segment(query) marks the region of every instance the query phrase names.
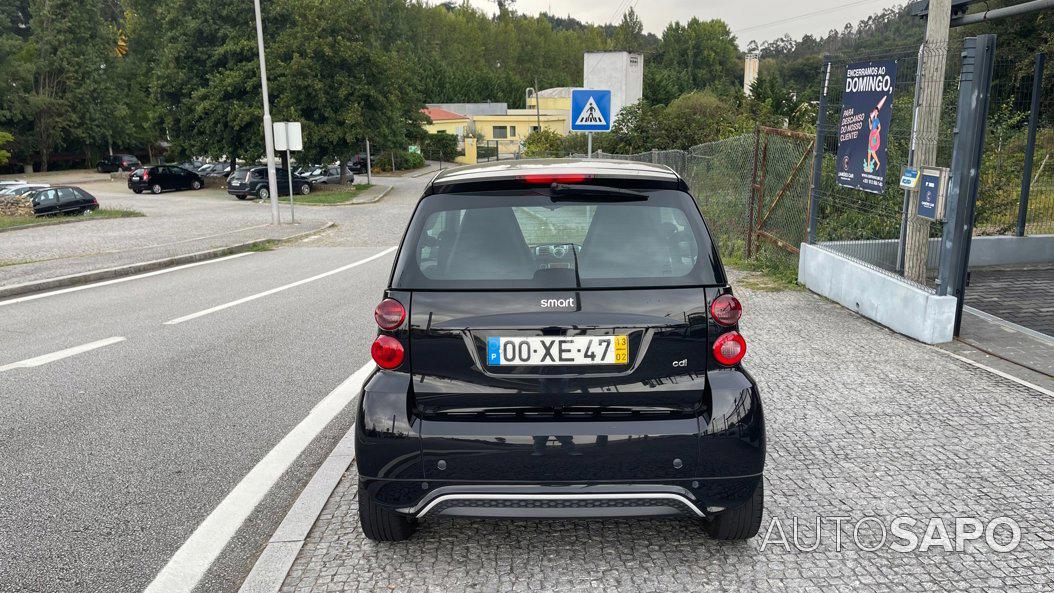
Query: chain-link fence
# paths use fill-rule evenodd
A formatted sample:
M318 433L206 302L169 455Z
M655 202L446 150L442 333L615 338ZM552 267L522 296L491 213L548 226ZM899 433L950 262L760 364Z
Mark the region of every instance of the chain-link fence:
M914 205L908 192L900 188L899 181L903 165L950 162L958 92L960 44L949 46L945 44L920 48L916 46L874 55L831 56L819 80L825 89L825 108L818 133L821 160L819 182L813 191L817 203L815 239L818 245L884 271L911 277L920 282L932 275L939 263L938 239L943 225L915 216L903 216ZM885 180L880 193L844 187L837 183L837 171L851 164L838 161L843 94L847 68L851 64L879 60L896 60L892 110L886 138ZM938 62L946 65L944 76L934 77ZM939 128L923 123L933 120L927 113L938 116ZM922 127L912 126L919 114Z

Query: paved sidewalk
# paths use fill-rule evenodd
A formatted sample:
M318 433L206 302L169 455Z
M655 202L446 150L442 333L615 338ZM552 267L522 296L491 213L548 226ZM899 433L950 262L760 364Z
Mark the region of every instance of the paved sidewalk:
M1011 322L1054 337L1054 264L996 268L983 268L970 271L970 284L966 290L966 304Z
M363 538L358 528L354 466L342 477L281 587L284 592L329 591L900 591L1049 591L1054 578L1054 452L1054 398L955 359L947 353L895 334L809 292L760 292L738 288L745 310L744 332L750 349L746 362L761 386L766 405L769 454L766 476L766 513L761 535L746 543L711 542L691 523L661 520L487 522L471 520L427 520L411 542L378 545ZM962 552L942 550L939 545L926 551L896 552L889 544L905 542L890 535L880 546L879 522L888 532L891 520L902 515L919 522L907 528L921 540L932 517L952 531L956 517L1011 518L1021 527L1021 541L1014 551L999 553L970 541ZM762 542L773 520L778 520L789 541L794 518L802 524L801 548L815 543L815 522L822 518L820 546L812 552ZM853 541L853 527L863 518L860 543L877 551L865 551ZM835 517L844 517L840 551L835 545ZM997 541L1006 543L1006 531L997 531ZM734 285L744 276L733 272Z

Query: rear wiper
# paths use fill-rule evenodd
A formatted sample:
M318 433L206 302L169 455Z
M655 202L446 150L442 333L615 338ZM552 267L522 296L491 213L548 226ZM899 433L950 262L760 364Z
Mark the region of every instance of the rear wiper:
M551 196L553 200L571 200L582 197L588 197L592 198L601 197L619 201L644 201L650 197L646 194L626 189L613 187L590 185L567 184L553 183L550 187Z

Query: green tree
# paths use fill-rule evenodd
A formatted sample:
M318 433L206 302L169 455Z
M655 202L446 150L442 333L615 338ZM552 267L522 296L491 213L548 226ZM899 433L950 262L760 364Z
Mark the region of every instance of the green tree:
M0 165L8 164L6 163L10 160L11 153L4 149L4 146L15 139L11 134L1 131L0 132Z
M612 49L621 51L638 52L642 52L645 48L645 38L643 25L632 5L623 15L621 23L615 30L611 43Z

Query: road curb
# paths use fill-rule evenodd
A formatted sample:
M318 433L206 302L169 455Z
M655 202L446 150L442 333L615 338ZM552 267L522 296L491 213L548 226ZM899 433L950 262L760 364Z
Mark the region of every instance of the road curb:
M356 202L357 201L349 201L340 203L324 204L301 203L297 203L296 206L315 207L320 207L324 208L331 207L341 207L348 206L367 205L377 203L387 195L393 188L394 186L386 185L384 190L381 191L379 195L369 200Z
M277 239L259 239L230 246L183 255L82 273L4 287L0 287L0 299L113 279L216 258L253 249L269 243L283 243L295 241L324 231L334 226L334 222L328 222L320 228Z
M267 543L252 569L239 589L239 593L278 593L311 530L339 482L355 458L354 430L349 430L311 478ZM357 405L357 400L353 400L352 405Z

